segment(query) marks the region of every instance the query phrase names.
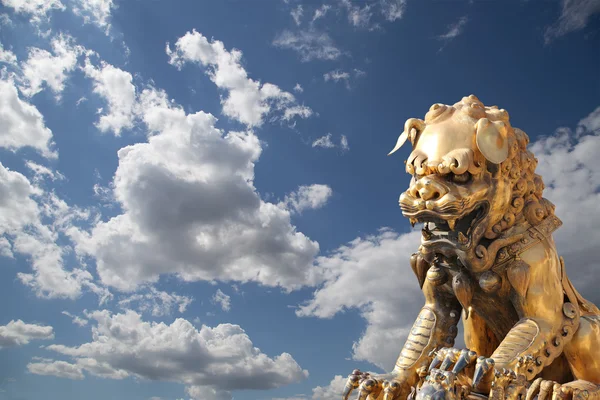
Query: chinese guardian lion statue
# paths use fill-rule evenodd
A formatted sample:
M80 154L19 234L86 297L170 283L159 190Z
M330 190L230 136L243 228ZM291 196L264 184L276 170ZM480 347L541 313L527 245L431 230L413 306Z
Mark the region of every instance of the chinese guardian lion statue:
M531 400L600 399L600 310L577 292L566 275L563 259L558 254L551 234L562 224L554 214L554 205L543 197L544 181L535 172L537 160L527 148L529 140L525 132L510 125L508 112L495 106L487 107L472 94L451 106L434 103L423 120L412 118L407 121L392 154L408 140L412 145L412 151L406 163L406 170L412 177L408 190L401 195L399 201L402 212L413 224L423 224L421 244L409 261L424 294L425 303L410 332L391 374L377 376L355 370L349 377L342 397L347 400L352 391L358 390L358 400L453 400L487 398L498 400L511 399ZM466 349L452 348L462 314Z

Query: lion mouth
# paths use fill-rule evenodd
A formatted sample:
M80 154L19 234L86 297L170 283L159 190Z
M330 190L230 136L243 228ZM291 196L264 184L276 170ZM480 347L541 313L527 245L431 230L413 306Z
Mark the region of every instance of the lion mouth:
M429 211L424 211L417 213L411 217L411 222L423 223L422 234L422 244L432 244L438 242L449 242L460 245L464 247L470 247L474 230L485 217L488 211L489 205L487 202L481 202L475 206L461 217L457 217L452 215L442 215Z

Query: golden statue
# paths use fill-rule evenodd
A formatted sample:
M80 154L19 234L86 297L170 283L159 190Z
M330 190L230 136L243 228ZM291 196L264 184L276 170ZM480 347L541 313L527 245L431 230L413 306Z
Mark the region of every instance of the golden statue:
M495 106L487 107L472 94L452 106L433 104L424 120L412 118L407 121L391 155L409 139L413 149L406 163L406 171L413 176L408 190L401 195L399 202L403 214L412 224L423 223L421 246L409 261L425 296L425 301L391 373L377 376L355 370L349 377L343 395L344 400L357 388L359 400L452 400L489 398L496 400L512 399L531 400L600 399L600 310L577 293L566 274L563 259L558 255L552 234L562 223L554 214L554 205L543 197L544 182L535 172L537 160L527 148L529 140L525 132L510 126L508 112ZM466 349L452 349L462 314Z

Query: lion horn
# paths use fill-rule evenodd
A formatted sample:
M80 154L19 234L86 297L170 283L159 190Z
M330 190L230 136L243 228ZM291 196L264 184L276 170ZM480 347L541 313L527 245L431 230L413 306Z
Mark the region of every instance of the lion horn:
M405 122L404 130L398 138L397 142L394 148L388 155L388 156L396 152L406 141L410 136L411 145L415 145L418 134L424 130L425 126L425 121L415 118L410 118Z

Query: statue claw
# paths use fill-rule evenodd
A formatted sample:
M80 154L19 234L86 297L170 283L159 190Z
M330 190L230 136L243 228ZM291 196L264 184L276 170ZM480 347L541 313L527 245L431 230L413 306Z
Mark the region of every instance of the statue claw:
M453 373L457 374L474 362L477 356L475 352L468 349L462 349L452 371Z
M358 388L359 385L363 374L360 370L354 370L348 377L348 379L343 390L342 397L343 395L343 400L348 400L351 393L354 389Z
M473 379L473 387L475 388L479 386L484 380L484 378L488 379L492 379L491 371L493 371L495 363L493 359L481 356L477 360L476 367Z
M368 395L373 395L374 399L378 397L382 389L382 382L374 378L370 378L363 381L360 385L357 400L365 400L370 396Z
M396 382L394 382L384 381L382 385L383 391L383 400L394 400L399 393L400 389L400 385Z

